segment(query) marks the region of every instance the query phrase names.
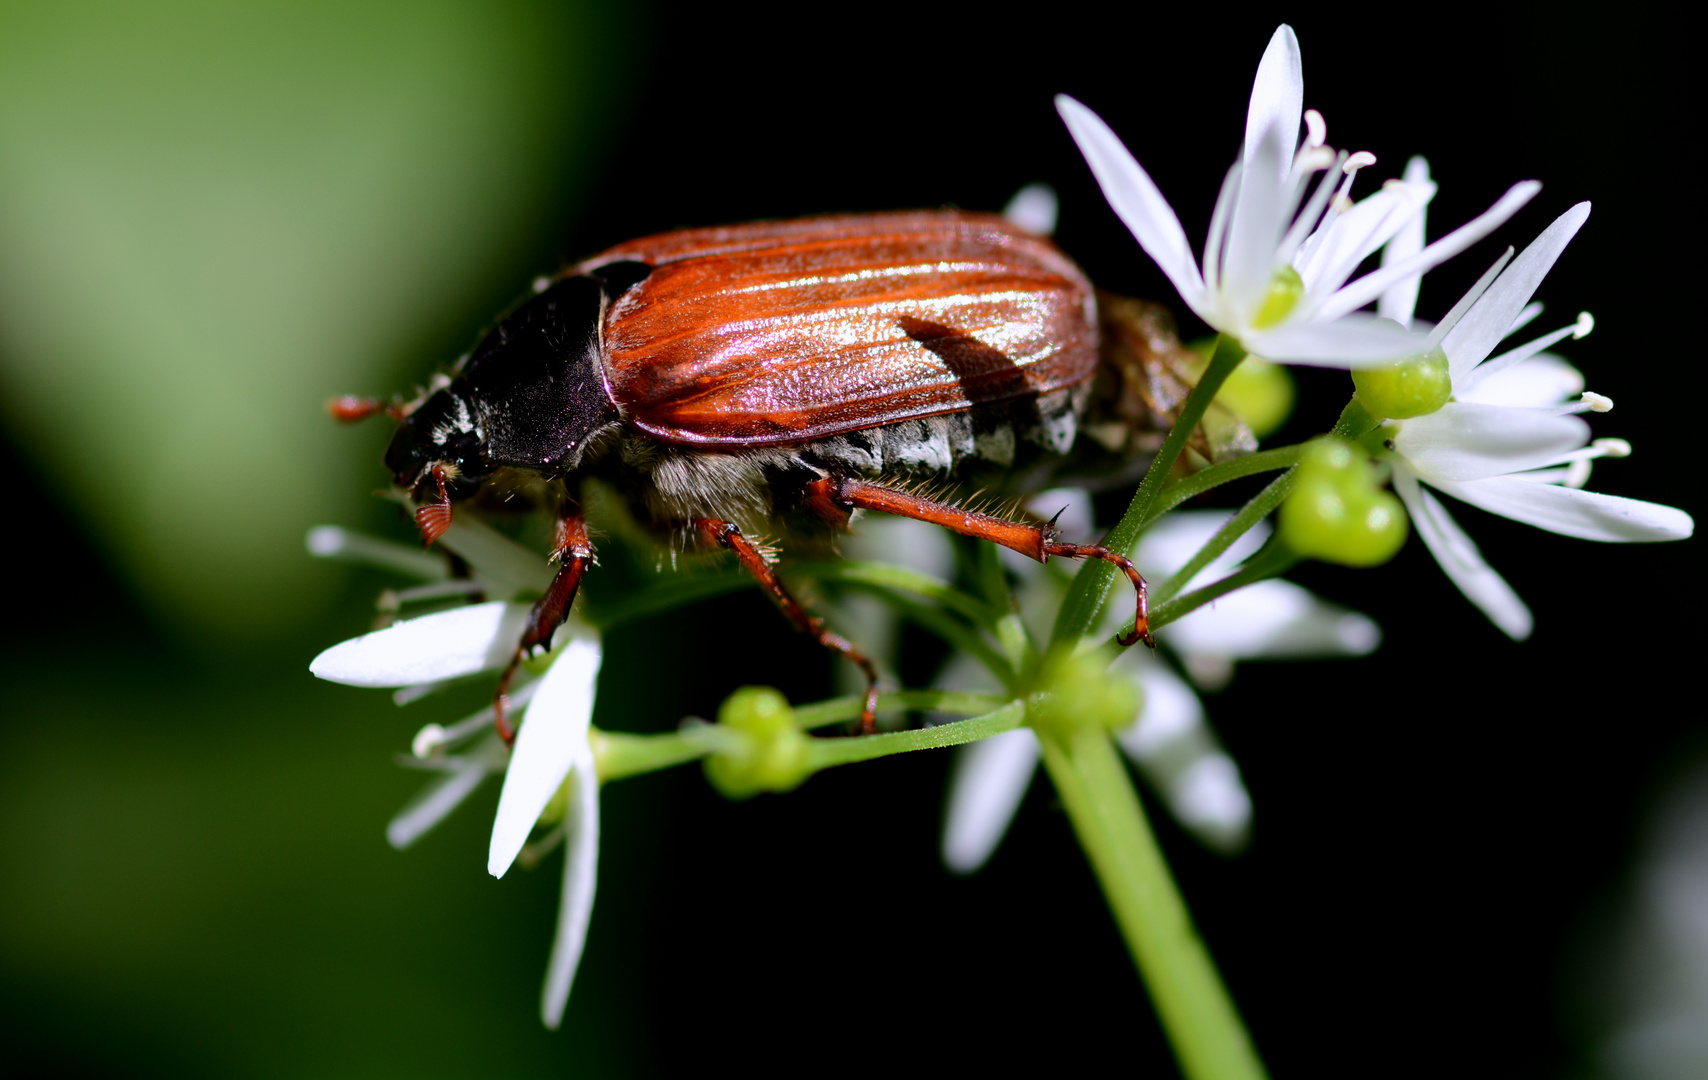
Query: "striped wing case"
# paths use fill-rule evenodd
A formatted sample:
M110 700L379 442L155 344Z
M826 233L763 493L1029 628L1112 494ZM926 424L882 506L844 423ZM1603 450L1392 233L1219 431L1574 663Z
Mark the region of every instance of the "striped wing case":
M825 217L675 232L625 243L581 264L583 273L622 260L653 266L651 274L618 297L604 314L603 353L610 395L629 425L666 442L712 449L790 443L1069 387L1091 378L1097 365L1098 333L1093 289L1079 269L1048 240L1019 230L995 215L942 211Z

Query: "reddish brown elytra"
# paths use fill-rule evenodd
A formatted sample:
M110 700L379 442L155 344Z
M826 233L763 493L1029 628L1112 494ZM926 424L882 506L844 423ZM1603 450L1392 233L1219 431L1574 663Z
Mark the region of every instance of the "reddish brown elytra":
M595 476L623 495L635 519L666 543L732 551L799 630L858 665L868 680L862 727L871 731L877 698L873 664L793 599L752 537L774 531L794 544L823 546L861 509L914 518L1006 546L1042 563L1052 557L1102 559L1122 569L1135 588L1138 614L1122 642L1148 641L1145 582L1125 556L1095 544L1063 543L1051 523L1007 520L918 495L918 480L971 480L992 491L1025 491L1067 474L1132 476L1154 442L1157 375L1191 366L1161 309L1111 296L1100 299L1079 269L1053 244L990 214L929 211L814 218L672 232L625 243L568 269L498 323L438 390L403 408L385 463L418 504L417 521L429 544L449 526L453 506L498 486L543 485L559 511L556 578L535 610L500 687L497 727L509 739L502 692L524 654L545 644L567 615L593 554L581 514L580 483ZM387 408L363 399L342 399L334 414L351 419Z

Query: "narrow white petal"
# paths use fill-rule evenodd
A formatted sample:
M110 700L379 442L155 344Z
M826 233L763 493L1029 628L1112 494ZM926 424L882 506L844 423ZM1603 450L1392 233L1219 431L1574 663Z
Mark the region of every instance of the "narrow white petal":
M1283 23L1273 34L1260 61L1249 102L1243 158L1248 162L1255 162L1259 144L1267 132L1274 131L1282 155L1272 162L1266 161L1261 179L1278 187L1284 182L1296 147L1303 109L1302 58L1297 38L1291 27Z
M1034 183L1025 186L1011 199L1003 211L1003 216L1014 225L1040 236L1051 236L1055 231L1058 215L1058 196L1050 184Z
M387 569L426 581L442 580L448 576L448 564L442 554L395 542L368 536L337 526L324 525L311 528L305 538L308 553L316 557L335 559Z
M1549 465L1559 456L1586 444L1591 430L1583 420L1543 410L1451 402L1434 413L1401 422L1394 442L1396 451L1428 482L1474 480Z
M1224 751L1204 755L1174 776L1167 792L1171 810L1182 824L1195 832L1214 834L1220 842L1216 846L1224 848L1236 848L1241 845L1252 816L1252 801L1234 761Z
M1183 653L1201 653L1233 660L1365 655L1374 650L1382 640L1380 630L1372 620L1349 609L1321 600L1302 587L1287 581L1269 580L1245 587L1185 616L1170 627L1169 646Z
M1242 173L1241 165L1237 163L1226 171L1212 214L1203 255L1203 279L1207 292L1213 294L1218 293L1220 288L1222 259L1226 243L1226 230L1233 206L1237 199L1239 180Z
M1346 286L1326 302L1316 313L1317 318L1332 319L1356 310L1375 300L1391 286L1411 276L1419 275L1460 253L1504 223L1540 190L1540 183L1527 181L1513 186L1488 211L1426 247L1414 256L1383 267Z
M465 801L485 779L490 770L486 762L474 759L455 771L436 777L389 822L386 829L387 840L395 849L402 850L411 846Z
M1486 564L1476 546L1457 525L1438 502L1424 490L1410 471L1399 467L1394 474L1394 488L1405 504L1419 535L1450 579L1497 627L1516 640L1526 640L1533 630L1533 618L1527 607L1501 576Z
M1253 354L1274 362L1357 370L1380 365L1421 351L1424 338L1422 334L1407 330L1390 321L1363 314L1353 314L1331 321L1288 322L1273 330L1248 334L1242 343Z
M346 641L325 650L311 662L310 670L316 677L348 685L371 687L398 687L464 676L503 667L512 657L531 607L497 601L427 615Z
M1551 354L1543 353L1475 382L1473 386L1462 389L1455 384L1455 399L1461 402L1477 404L1541 408L1556 405L1579 396L1585 388L1584 378L1578 370L1562 358Z
M1438 485L1444 492L1487 511L1560 534L1583 539L1610 542L1646 542L1685 539L1693 534L1693 519L1685 512L1669 506L1554 485L1534 483L1517 476Z
M541 681L519 730L501 794L490 843L488 870L494 877L502 877L521 850L540 815L578 759L586 752L588 728L593 708L595 684L602 654L597 633L579 625Z
M1055 105L1097 179L1106 198L1141 245L1170 280L1187 305L1203 316L1204 287L1184 232L1174 212L1143 168L1102 120L1088 108L1070 97L1058 94Z
M541 1008L544 1026L555 1030L560 1024L583 949L595 896L600 827L599 792L594 761L590 751L583 753L575 763L570 804L566 817L565 865L557 926L542 993Z
M1547 348L1576 333L1576 326L1566 326L1487 360L1452 380L1454 397L1460 401L1479 400L1478 389L1487 380L1499 377L1508 370L1524 364L1532 358L1540 355ZM1557 398L1545 404L1559 404L1562 399Z
M1418 273L1396 282L1385 290L1378 299L1377 314L1409 327L1414 316L1422 275ZM1389 241L1383 250L1382 267L1393 265L1422 251L1425 245L1427 212L1426 207L1409 219ZM1428 164L1425 158L1416 155L1407 162L1403 182L1409 185L1430 184Z
M478 578L512 594L544 592L555 573L546 559L468 514L454 517L442 540L443 545L455 552L469 563Z
M1549 225L1536 240L1526 247L1488 290L1441 341L1455 382L1465 373L1484 360L1511 331L1512 326L1564 249L1590 215L1590 203L1576 205Z
M1144 695L1142 708L1134 723L1116 731L1117 742L1135 763L1141 764L1155 760L1172 746L1201 732L1205 725L1204 711L1198 695L1163 663L1150 661L1146 658L1130 662L1138 671L1138 680Z
M1225 261L1220 272L1220 295L1224 315L1240 328L1257 314L1277 266L1275 260L1284 225L1281 219L1285 192L1276 174L1284 157L1279 130L1272 127L1257 143L1253 154L1244 159L1238 198L1232 210Z
M1374 253L1411 222L1418 220L1434 191L1434 185L1415 189L1403 184L1392 184L1358 202L1329 225L1327 235L1314 251L1310 266L1300 270L1313 297L1325 298L1338 290L1365 259ZM1408 325L1408 320L1393 320L1403 326ZM1384 266L1391 261L1384 257Z
M1036 737L1029 729L1021 728L969 744L957 750L949 787L941 850L944 864L955 873L970 874L982 868L1004 836L1028 788L1041 753Z

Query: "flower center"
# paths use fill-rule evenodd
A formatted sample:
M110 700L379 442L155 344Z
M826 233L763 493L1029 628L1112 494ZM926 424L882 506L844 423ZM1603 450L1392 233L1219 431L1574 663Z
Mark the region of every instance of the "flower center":
M1250 324L1256 329L1267 329L1279 324L1290 315L1303 295L1305 287L1301 275L1290 265L1284 265L1273 274L1262 302Z
M1358 400L1375 416L1380 418L1403 419L1429 414L1441 408L1451 398L1452 388L1448 359L1438 345L1428 353L1405 358L1390 366L1352 372Z

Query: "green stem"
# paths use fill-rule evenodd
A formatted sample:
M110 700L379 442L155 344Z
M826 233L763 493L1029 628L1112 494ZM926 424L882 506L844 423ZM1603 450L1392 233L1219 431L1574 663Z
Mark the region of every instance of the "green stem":
M1093 729L1067 733L1039 731L1044 761L1140 973L1184 1075L1191 1080L1245 1080L1266 1075L1235 1006L1195 927L1151 830L1127 771L1114 750L1109 733Z
M678 732L649 735L607 732L593 727L589 735L601 783L672 767L703 757L710 751L704 741L692 739Z
M813 770L911 751L952 746L975 741L1019 728L1026 717L1025 702L1014 701L996 710L967 720L926 728L849 739L816 739L809 744L807 762Z
M1150 592L1153 609L1164 605L1209 564L1222 555L1232 544L1276 509L1290 492L1293 484L1293 469L1274 480L1248 502L1177 572L1166 582Z
M880 694L878 708L880 712L901 709L920 712L932 712L973 716L999 708L1007 699L998 696L947 690L914 690ZM852 695L794 707L793 712L796 724L805 730L856 719L862 714L864 698Z
M906 594L935 602L963 616L978 625L991 625L1008 607L996 609L965 593L939 578L902 567L883 563L845 561L804 564L793 568L794 575L860 587L875 591Z
M1168 600L1153 607L1150 614L1150 626L1154 629L1179 619L1194 610L1244 586L1281 575L1301 561L1300 557L1278 543L1272 543L1236 573L1178 598Z
M1170 580L1151 592L1153 608L1152 626L1157 626L1156 613L1167 608L1169 601L1199 573L1229 548L1240 537L1275 510L1292 490L1294 468L1290 467L1287 472L1270 483L1234 515ZM1331 432L1335 438L1359 439L1380 424L1355 398L1347 404ZM1303 450L1303 445L1266 452L1278 455L1291 452L1295 462ZM1179 609L1172 617L1177 618L1187 612ZM1284 568L1263 576L1271 576L1283 572ZM1198 475L1208 475L1214 468Z
M1289 468L1298 463L1303 451L1303 445L1294 445L1259 452L1212 466L1166 486L1151 507L1151 521L1156 519L1187 500L1223 484L1252 475Z
M1123 517L1104 539L1103 545L1114 552L1129 553L1152 516L1152 509L1182 451L1220 387L1247 354L1237 342L1225 335L1219 337L1210 363L1184 403L1159 452L1150 465ZM1052 648L1078 639L1094 624L1116 572L1113 566L1100 560L1087 562L1075 577L1060 609L1051 636Z

